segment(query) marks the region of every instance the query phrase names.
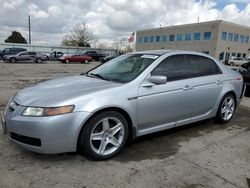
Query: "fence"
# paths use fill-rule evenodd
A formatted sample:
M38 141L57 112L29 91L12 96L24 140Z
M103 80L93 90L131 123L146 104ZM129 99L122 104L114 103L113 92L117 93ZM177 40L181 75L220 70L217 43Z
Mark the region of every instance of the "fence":
M50 53L55 51L60 52L62 52L66 54L82 53L87 50L94 50L100 53L104 54L108 56L113 56L118 54L117 50L113 49L100 49L85 47L78 47L60 46L39 45L27 44L8 43L0 43L0 49L2 50L6 48L10 48L14 47L23 48L27 49L27 51L32 51L44 53Z

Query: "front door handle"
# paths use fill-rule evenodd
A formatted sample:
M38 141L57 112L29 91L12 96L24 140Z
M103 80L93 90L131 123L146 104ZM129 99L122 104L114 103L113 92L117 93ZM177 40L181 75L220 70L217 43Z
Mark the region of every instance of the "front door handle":
M181 88L185 91L193 89L193 87L189 85L185 85L184 88Z

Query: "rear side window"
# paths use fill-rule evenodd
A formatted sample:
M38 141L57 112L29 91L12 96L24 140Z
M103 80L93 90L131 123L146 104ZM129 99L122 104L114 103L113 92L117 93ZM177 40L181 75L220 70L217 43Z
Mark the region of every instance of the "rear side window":
M171 56L162 61L151 73L151 75L160 75L167 76L167 80L168 82L171 81L181 80L187 78L191 77L190 76L188 69L187 63L185 59L184 55L175 55Z
M188 62L191 66L194 77L206 76L211 75L220 74L222 73L218 66L217 65L213 60L202 56L194 55L186 55Z
M29 55L36 55L36 53L34 52L28 52Z

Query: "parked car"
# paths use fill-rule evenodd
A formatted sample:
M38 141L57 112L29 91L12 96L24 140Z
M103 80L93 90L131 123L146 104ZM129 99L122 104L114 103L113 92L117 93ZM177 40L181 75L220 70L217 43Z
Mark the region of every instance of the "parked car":
M102 63L108 62L109 61L119 56L107 56L105 57L100 58L99 62L100 61Z
M232 69L240 73L243 77L244 82L246 86L245 95L246 97L250 97L250 63L246 63L244 64L240 67L232 67Z
M132 140L136 137L210 118L214 118L221 123L226 123L231 120L238 105L242 98L243 84L242 76L208 55L196 52L184 51L156 50L158 51L135 52L123 55L109 62L103 64L83 74L47 81L20 91L9 101L3 116L3 130L8 133L10 139L16 143L32 151L49 154L67 152L79 151L93 159L102 160L113 157L119 153L125 145L127 141Z
M7 55L3 56L3 60L6 62L12 63L21 62L30 62L30 61L38 63L42 63L42 62L47 60L47 59L46 55L40 54L42 53L36 52L25 51L14 55Z
M59 52L55 51L53 53L52 51L49 55L49 60L57 60L65 54L63 52Z
M101 57L102 58L106 56L103 54L99 54L95 51L85 51L84 54L92 57L93 60L99 61Z
M228 60L229 65L232 66L239 66L244 65L242 64L249 62L245 59L240 57L232 57L232 58Z
M27 51L26 49L22 48L5 48L4 50L0 51L0 59L4 58L2 57L6 55L11 55L16 54L20 52Z
M92 57L87 55L81 54L73 54L71 55L63 56L58 59L61 63L69 63L73 62L88 63L90 61L92 61Z

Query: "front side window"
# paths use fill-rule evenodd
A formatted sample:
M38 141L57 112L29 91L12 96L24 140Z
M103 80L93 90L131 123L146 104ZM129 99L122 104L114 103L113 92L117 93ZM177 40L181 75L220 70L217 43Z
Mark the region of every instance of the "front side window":
M191 39L191 33L185 33L185 39L186 41L190 41Z
M200 40L201 36L200 32L195 32L194 35L194 40Z
M222 36L221 39L225 41L226 41L227 37L227 32L222 32Z
M142 54L126 54L121 56L120 56L102 65L87 73L86 76L99 78L105 80L117 82L124 83L131 81L141 74L148 66L158 58L158 55Z
M29 53L27 52L23 52L19 53L20 56L29 55Z
M10 48L7 48L2 51L9 53L8 52L12 51L10 49Z
M168 82L173 81L189 78L190 74L189 76L188 68L184 55L175 55L171 56L162 61L151 73L151 75L159 75L166 76Z
M204 32L204 36L203 39L206 40L211 40L211 32Z
M169 41L174 41L174 36L176 35L172 34L170 35L169 36Z
M191 66L193 73L194 77L206 76L211 75L219 74L222 72L213 60L202 56L194 55L187 55L188 62Z
M178 34L177 35L177 41L182 41L182 34L180 33Z

